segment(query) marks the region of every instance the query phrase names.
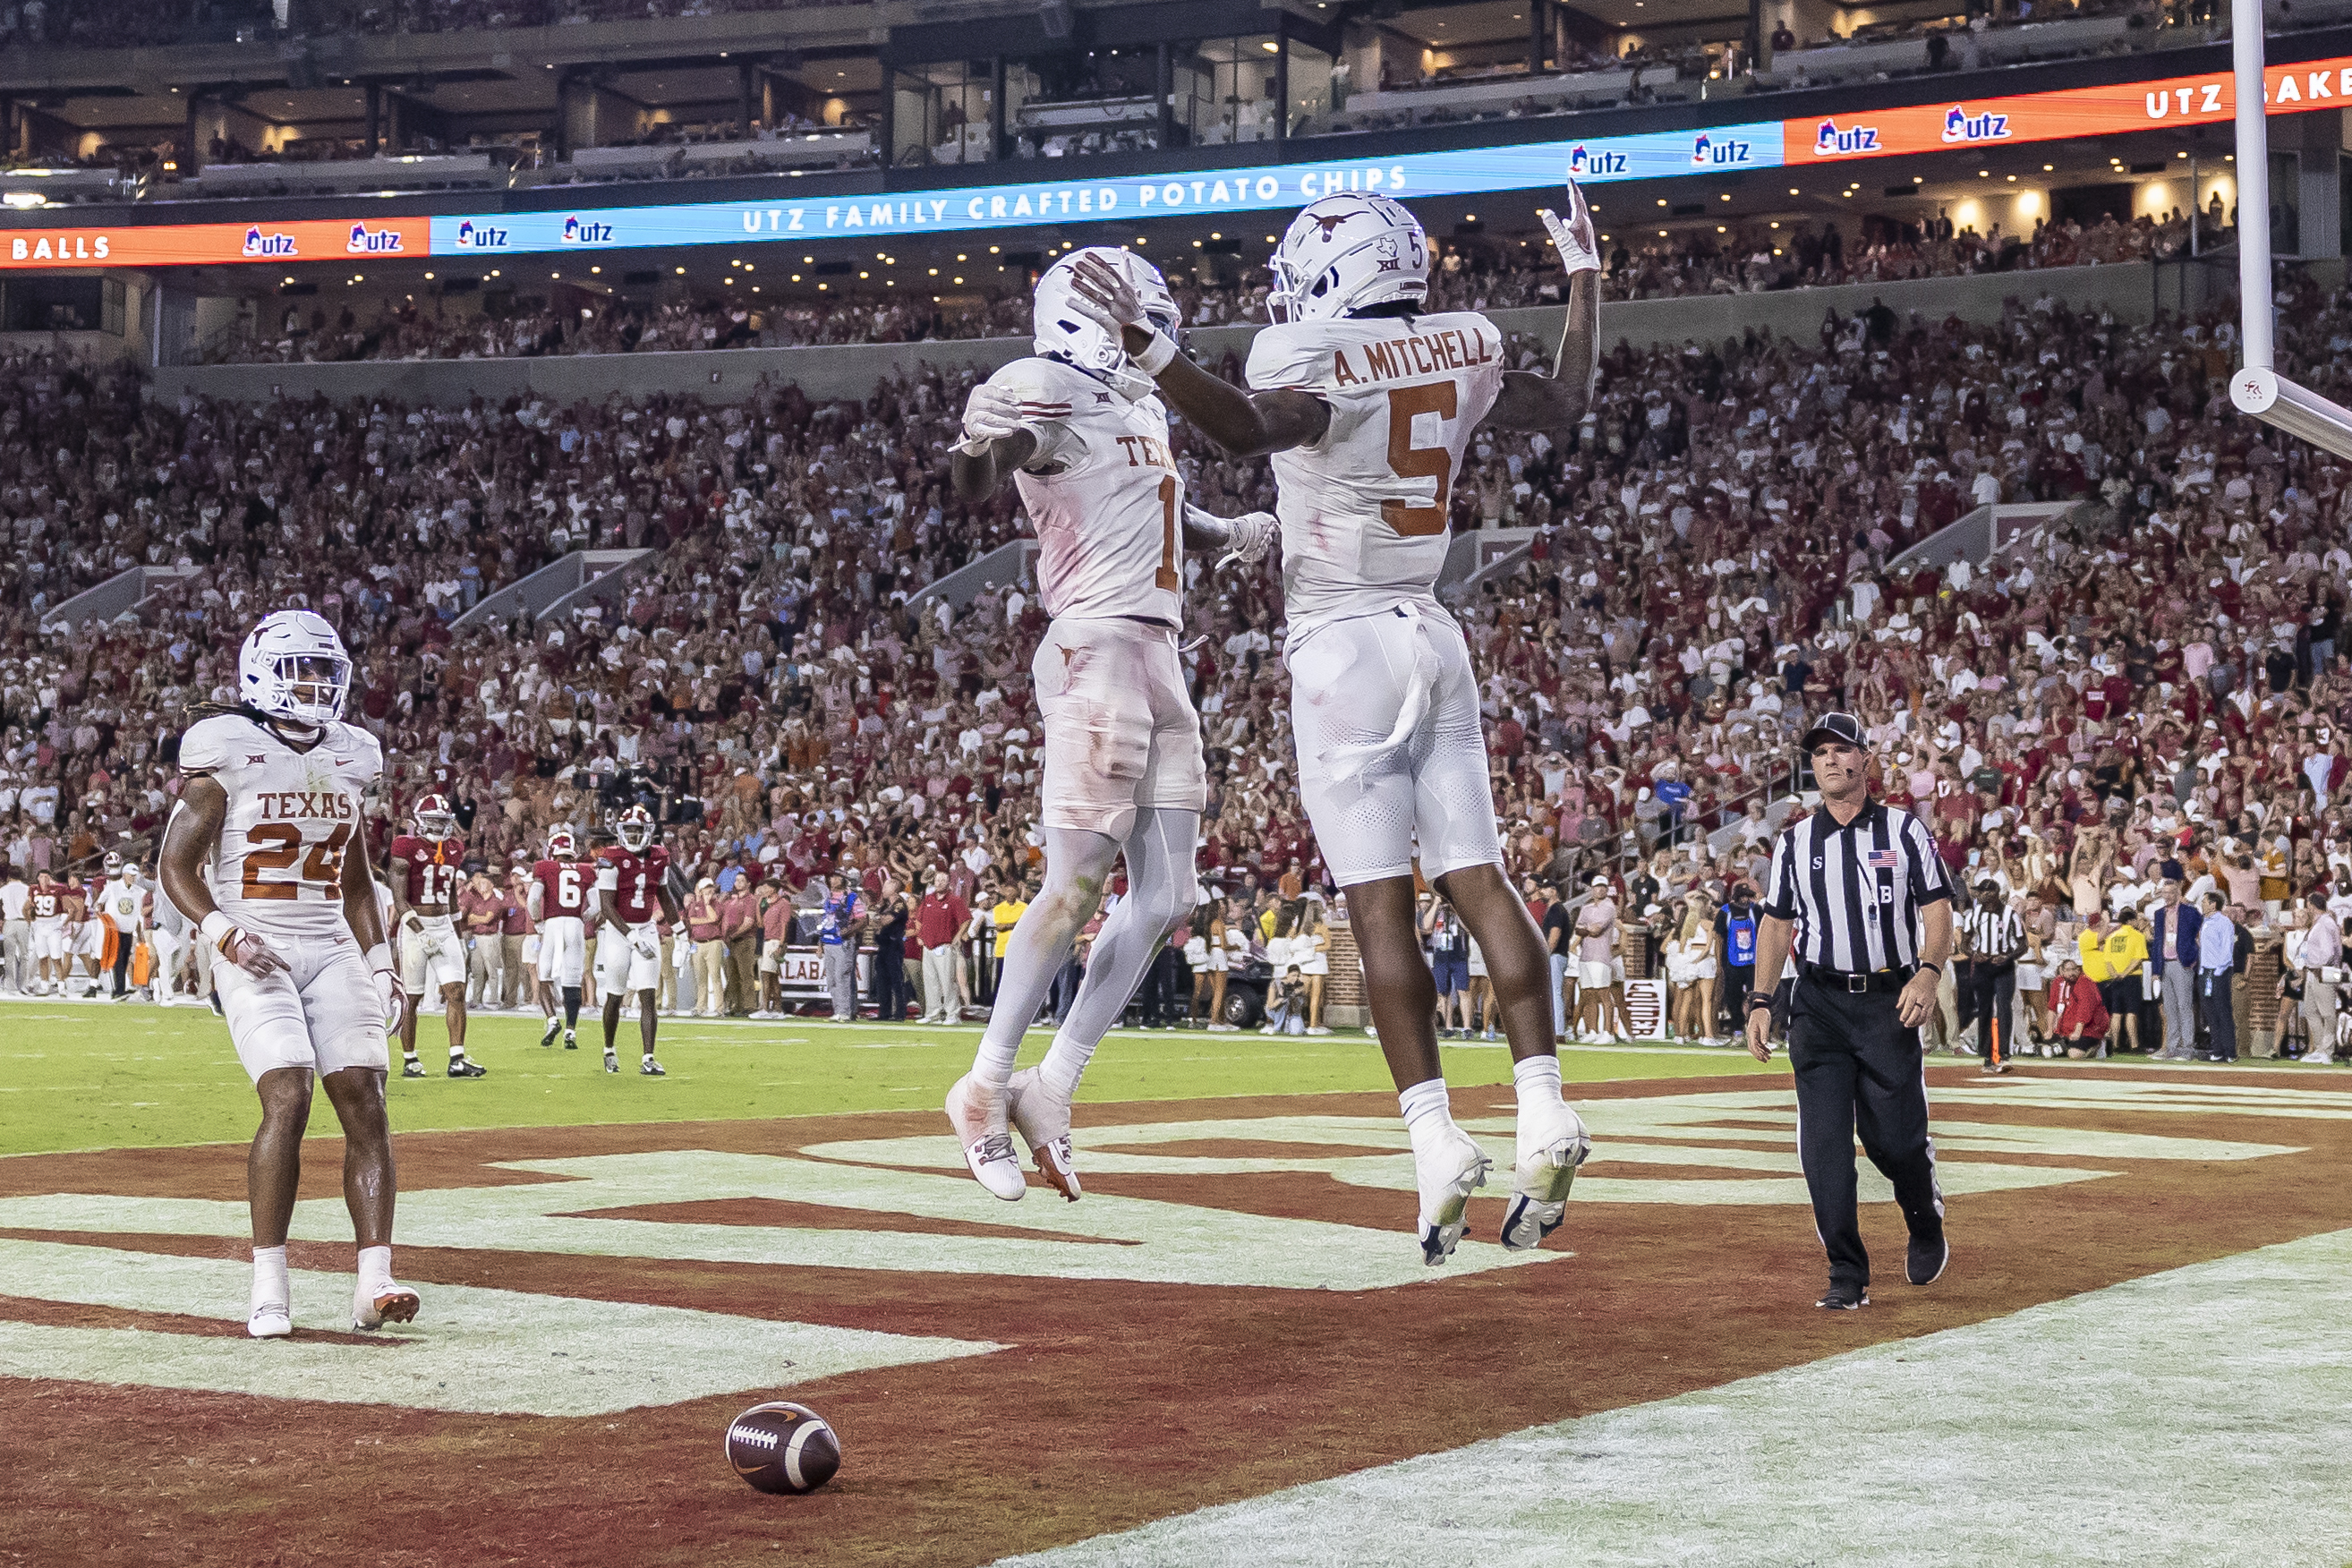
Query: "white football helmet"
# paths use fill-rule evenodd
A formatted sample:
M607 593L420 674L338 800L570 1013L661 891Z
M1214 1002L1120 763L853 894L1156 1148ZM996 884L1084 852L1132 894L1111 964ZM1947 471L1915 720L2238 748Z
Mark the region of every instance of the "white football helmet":
M334 628L316 614L304 610L284 610L268 615L256 626L242 646L239 665L240 700L262 713L306 725L323 725L340 720L350 688L352 662Z
M457 819L447 799L439 794L428 794L418 800L413 813L414 823L422 836L436 839L453 836L457 827Z
M1425 234L1417 218L1398 202L1382 195L1349 192L1324 196L1304 207L1294 218L1271 260L1273 281L1267 302L1269 319L1276 323L1336 319L1372 306L1403 300L1418 302L1426 299L1429 256Z
M1080 260L1097 257L1123 275L1140 299L1150 323L1172 338L1181 325L1181 313L1158 268L1130 251L1112 247L1089 247L1068 252L1044 273L1035 289L1033 308L1034 350L1038 356L1061 360L1105 382L1130 403L1154 392L1153 379L1132 364L1118 333L1104 327L1072 307L1072 276Z
M650 813L641 805L629 806L614 822L614 834L621 845L632 853L641 853L653 842L656 826Z
M102 861L104 873L109 879L123 875L124 864L122 857L118 852L108 852Z
M547 842L548 857L552 859L566 859L575 858L577 853L575 836L568 826L557 826L550 832Z

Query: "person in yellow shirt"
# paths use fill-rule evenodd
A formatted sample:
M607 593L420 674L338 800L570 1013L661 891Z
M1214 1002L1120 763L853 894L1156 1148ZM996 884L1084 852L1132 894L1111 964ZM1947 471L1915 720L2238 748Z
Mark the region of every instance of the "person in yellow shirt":
M1002 971L1014 927L1029 908L1024 886L1019 881L1008 881L1001 889L997 901L988 910L993 931L992 965L991 975L990 994L992 1000L994 991L994 976Z
M2084 974L2098 985L2109 1016L2110 1049L2122 1048L2127 1040L2129 1049L2138 1051L2137 1026L2143 994L2142 968L2149 957L2146 938L2139 929L2137 910L2126 910L2120 919L2111 921L2103 912L2095 914L2077 940Z

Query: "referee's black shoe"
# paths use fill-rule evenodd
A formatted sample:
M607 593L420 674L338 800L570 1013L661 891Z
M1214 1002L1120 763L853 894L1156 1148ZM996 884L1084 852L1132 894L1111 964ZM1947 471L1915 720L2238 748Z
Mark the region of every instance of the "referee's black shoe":
M1859 1284L1843 1284L1832 1282L1824 1296L1816 1301L1817 1308L1827 1310L1855 1310L1869 1304L1866 1288Z
M1915 1236L1909 1239L1906 1250L1906 1279L1911 1285L1923 1287L1934 1283L1947 1268L1949 1258L1949 1245L1947 1237L1923 1238Z

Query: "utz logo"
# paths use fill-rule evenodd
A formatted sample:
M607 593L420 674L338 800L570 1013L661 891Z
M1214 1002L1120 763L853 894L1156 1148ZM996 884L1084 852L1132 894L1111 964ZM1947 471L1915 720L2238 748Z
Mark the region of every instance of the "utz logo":
M460 221L456 233L456 243L461 247L478 248L504 247L508 242L508 230L504 227L487 224L478 225L469 219Z
M611 224L583 219L576 216L567 216L562 232L562 241L567 244L604 244L612 242L614 229Z
M1695 139L1691 162L1694 166L1721 166L1745 163L1749 161L1751 142L1733 138L1715 139L1702 132Z
M1567 166L1570 175L1586 177L1622 174L1629 171L1629 159L1625 153L1588 148L1581 143L1571 148Z
M395 254L403 252L404 236L400 232L393 229L373 228L362 223L353 223L346 245L347 253L357 255Z
M1947 111L1940 139L1947 143L1971 143L2011 138L2010 119L2007 114L1991 112L1969 115L1963 105L1955 105Z
M1832 120L1824 119L1818 127L1814 150L1817 155L1825 156L1874 152L1879 150L1879 132L1875 126L1853 126L1840 129Z
M291 236L282 233L266 233L257 225L247 229L242 245L242 255L248 258L292 257L299 254L295 240Z

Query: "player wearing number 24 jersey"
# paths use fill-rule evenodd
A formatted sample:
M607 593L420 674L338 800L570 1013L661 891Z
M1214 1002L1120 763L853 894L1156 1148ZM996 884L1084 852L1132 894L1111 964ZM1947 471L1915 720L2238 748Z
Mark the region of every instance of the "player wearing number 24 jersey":
M314 1086L323 1085L345 1132L344 1186L360 1252L351 1321L362 1330L416 1316L417 1294L393 1282L389 1245L396 1186L384 1102L385 1018L393 1005L395 973L367 862L363 796L383 768L376 740L341 720L352 665L333 628L314 614L287 610L263 619L239 653L239 707L200 719L180 741L183 789L166 825L161 868L164 893L218 956L211 970L233 1047L255 1084L263 1111L248 1163L255 1268L247 1331L257 1338L289 1334L294 1310L285 1250Z
M1570 279L1568 316L1551 377L1507 368L1500 331L1476 312L1423 313L1430 254L1419 219L1389 197L1352 193L1324 196L1296 215L1274 256L1269 326L1252 346L1246 395L1175 355L1116 274L1087 268L1077 279L1079 308L1118 332L1170 404L1231 455L1272 454L1283 542L1289 669L1301 792L1328 867L1346 892L1376 1025L1414 1148L1423 1260L1442 1263L1461 1237L1469 1192L1484 1184L1489 1161L1453 1122L1432 1026L1433 988L1415 921L1415 867L1457 910L1486 958L1509 1034L1519 1105L1517 1155L1502 1239L1507 1247L1533 1247L1558 1225L1587 1139L1560 1093L1544 942L1503 873L1475 674L1463 634L1434 595L1446 554L1450 491L1475 427L1569 432L1590 407L1598 322L1598 256L1588 209L1570 184L1566 220L1542 214Z

